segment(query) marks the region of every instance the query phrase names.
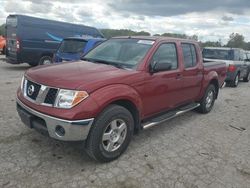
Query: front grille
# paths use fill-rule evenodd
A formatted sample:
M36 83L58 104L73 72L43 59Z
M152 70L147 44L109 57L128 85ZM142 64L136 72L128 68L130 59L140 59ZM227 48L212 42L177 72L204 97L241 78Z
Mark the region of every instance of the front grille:
M24 82L24 87L23 92L25 97L29 100L38 104L44 105L53 106L57 96L58 90L58 89L36 83L25 79Z
M41 86L41 85L35 83L28 80L27 79L26 93L27 97L31 98L32 100L36 100L37 97L39 93Z
M52 88L50 88L46 96L44 103L48 104L53 105L55 101L57 95L58 89Z

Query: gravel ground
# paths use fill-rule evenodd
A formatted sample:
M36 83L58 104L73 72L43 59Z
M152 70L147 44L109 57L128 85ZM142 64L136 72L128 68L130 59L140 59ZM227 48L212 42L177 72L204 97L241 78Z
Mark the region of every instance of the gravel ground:
M36 132L25 127L18 117L15 107L15 98L16 90L21 80L21 76L29 66L25 65L12 65L5 63L0 55L0 96L0 187L125 187L155 187L202 188L206 187L213 188L223 187L228 188L250 188L250 90L250 83L240 83L239 88L223 88L212 112L206 115L202 115L195 112L190 112L168 122L144 131L134 137L128 149L118 160L105 164L97 163L89 158L82 148L82 143L76 142L71 143L58 141L43 136Z

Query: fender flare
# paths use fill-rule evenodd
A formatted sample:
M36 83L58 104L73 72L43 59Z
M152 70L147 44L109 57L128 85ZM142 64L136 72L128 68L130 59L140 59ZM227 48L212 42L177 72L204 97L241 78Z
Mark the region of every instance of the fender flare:
M94 91L90 94L91 98L96 102L99 108L98 110L98 114L102 112L108 105L120 100L125 100L129 101L135 106L139 113L139 116L142 117L143 111L143 107L140 95L139 94L135 89L127 85L123 84L113 84L111 85L105 86Z

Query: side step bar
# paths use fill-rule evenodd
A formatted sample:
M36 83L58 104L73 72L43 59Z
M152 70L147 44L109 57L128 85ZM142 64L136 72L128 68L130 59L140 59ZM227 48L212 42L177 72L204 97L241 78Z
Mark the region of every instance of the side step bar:
M167 113L152 119L142 124L143 129L147 129L151 127L162 123L168 120L178 116L194 109L200 106L200 104L198 103L191 103L191 104L184 106L172 111L168 112Z

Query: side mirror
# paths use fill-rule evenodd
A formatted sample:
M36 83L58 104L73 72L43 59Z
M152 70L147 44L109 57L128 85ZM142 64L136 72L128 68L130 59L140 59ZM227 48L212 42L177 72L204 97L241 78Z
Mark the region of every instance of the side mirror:
M164 71L171 70L172 66L172 64L168 62L159 62L161 63L157 62L155 62L151 64L151 73L159 72Z

